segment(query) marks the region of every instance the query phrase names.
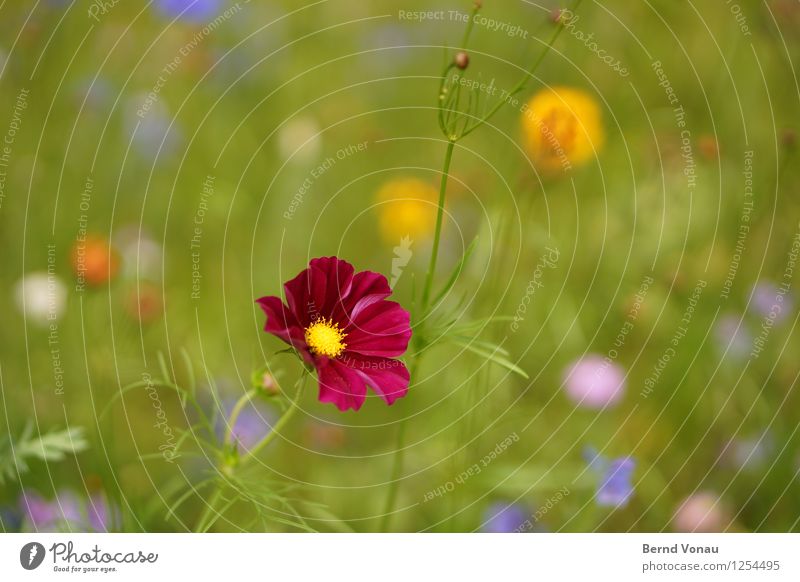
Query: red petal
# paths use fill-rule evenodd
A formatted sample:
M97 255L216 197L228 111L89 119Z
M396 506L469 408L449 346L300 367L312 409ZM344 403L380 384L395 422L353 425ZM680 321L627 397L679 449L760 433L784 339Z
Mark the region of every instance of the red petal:
M403 362L394 359L377 357L368 357L357 354L346 353L339 361L362 378L365 383L389 405L393 404L395 400L407 394L410 377L409 373Z
M284 285L287 303L300 325L305 328L318 317L331 317L335 307L341 300L349 294L352 286L354 269L352 265L335 257L325 257L311 260L308 268L303 271Z
M305 356L307 352L303 328L298 323L294 315L281 301L278 297L273 296L261 297L257 302L265 313L267 318L264 330L274 335L302 352Z
M352 285L350 292L337 307L336 316L338 321L345 323L353 319L366 307L391 295L392 291L385 277L381 274L369 271L358 272L353 278Z
M319 401L335 404L339 410L344 411L350 409L359 410L366 397L366 385L363 377L337 360L321 358L316 361L319 384Z
M410 327L410 314L396 302L382 300L365 307L345 330L346 336L347 351L357 352L363 355L372 356L394 357L402 355L407 349L412 333Z

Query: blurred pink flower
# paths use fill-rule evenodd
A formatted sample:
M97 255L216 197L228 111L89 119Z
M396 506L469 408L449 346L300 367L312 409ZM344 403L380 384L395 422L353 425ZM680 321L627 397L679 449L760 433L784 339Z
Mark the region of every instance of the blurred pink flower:
M625 373L624 369L601 356L596 354L590 354L578 359L568 366L565 372L565 387L568 397L579 405L594 408L602 408L616 403L623 395L625 388Z
M681 532L720 532L728 525L729 520L718 496L714 492L702 491L691 495L683 501L676 511L672 521L674 529Z

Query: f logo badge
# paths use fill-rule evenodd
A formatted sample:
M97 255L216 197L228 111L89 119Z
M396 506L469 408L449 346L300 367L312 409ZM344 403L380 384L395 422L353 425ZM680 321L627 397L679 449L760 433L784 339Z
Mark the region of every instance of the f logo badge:
M40 566L45 557L45 549L43 545L37 542L30 542L23 546L20 552L20 562L23 568L27 570L33 570Z

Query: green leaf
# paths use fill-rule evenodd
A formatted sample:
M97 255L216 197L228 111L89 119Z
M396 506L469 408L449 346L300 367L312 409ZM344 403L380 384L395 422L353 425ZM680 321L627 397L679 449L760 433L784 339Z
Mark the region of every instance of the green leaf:
M110 411L115 402L128 392L137 388L160 387L171 389L176 391L180 398L183 405L184 398L191 396L184 389L174 384L164 381L153 379L134 382L123 387L113 395L106 406L100 414L99 418L104 418Z
M476 344L476 340L472 339L465 340L458 337L446 336L445 340L464 348L483 358L488 360L495 364L521 376L526 379L530 379L527 373L521 368L502 355L504 351L498 346L493 345L486 342L480 342L480 346ZM491 348L486 346L492 346Z
M494 323L514 321L514 316L491 316L489 317L475 320L456 325L455 323L450 327L449 332L458 335L472 335L480 331L487 326Z
M462 344L467 343L476 347L499 355L507 358L510 354L507 350L489 341L481 340L473 337L454 335L451 334L450 338Z
M190 392L193 398L196 398L197 389L196 380L194 369L191 359L186 349L182 348L180 353L183 359L187 374L189 378Z
M16 481L18 476L26 473L29 469L28 464L29 460L41 460L47 462L57 462L63 460L67 455L76 454L88 448L88 443L85 438L83 427L75 427L48 432L35 436L33 426L29 422L17 439L13 439L7 435L0 440L0 485L7 480Z
M459 277L463 271L468 261L475 250L478 239L476 236L468 246L457 264L451 274L445 285L433 300L431 309L438 305L441 301L454 286Z
M322 522L334 532L341 533L355 533L352 527L346 522L334 514L325 505L308 503L303 506L310 520Z

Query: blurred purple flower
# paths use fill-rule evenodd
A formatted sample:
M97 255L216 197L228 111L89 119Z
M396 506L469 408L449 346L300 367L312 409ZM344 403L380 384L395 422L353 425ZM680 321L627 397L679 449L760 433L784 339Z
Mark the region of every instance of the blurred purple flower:
M192 22L196 23L203 22L217 15L222 5L222 0L155 0L154 4L160 12L166 16L173 18L178 17L188 22Z
M36 531L50 532L76 528L80 529L81 517L80 504L76 496L68 491L60 491L53 501L47 501L34 491L23 491L19 503L21 511L32 528Z
M576 404L592 408L602 408L616 403L623 395L625 388L625 372L619 365L615 364L596 354L589 354L575 361L567 367L564 376L565 388L568 395Z
M486 533L515 533L529 518L531 513L519 504L509 504L501 502L494 502L487 507L483 516L483 520L482 531Z
M113 530L115 525L119 524L121 520L119 508L109 503L105 496L99 495L92 495L88 501L87 505L88 523L91 530L97 532L108 532Z
M95 495L86 503L81 502L72 492L61 490L52 501L47 501L35 491L23 491L19 501L20 510L24 517L23 521L34 531L41 532L75 531L104 532L109 530L113 524L119 522L119 509L110 505L101 495Z
M272 409L266 406L251 402L240 411L232 432L234 438L240 447L244 449L250 449L266 436L271 430L277 420L277 416ZM226 433L231 412L235 404L235 399L224 402L225 417L220 424L220 437Z
M592 448L587 448L584 454L590 469L594 470L599 476L599 480L595 499L598 505L610 507L625 507L634 491L631 483L632 475L635 468L635 461L630 457L622 457L610 460L600 454Z
M751 307L754 312L762 317L772 317L775 322L779 322L788 317L793 309L793 301L791 296L785 293L781 293L779 288L774 284L768 281L761 281L754 286L751 301Z
M721 316L716 326L715 333L719 349L724 352L726 351L733 356L737 357L741 357L749 353L752 343L752 337L750 333L747 329L742 319L732 314Z

